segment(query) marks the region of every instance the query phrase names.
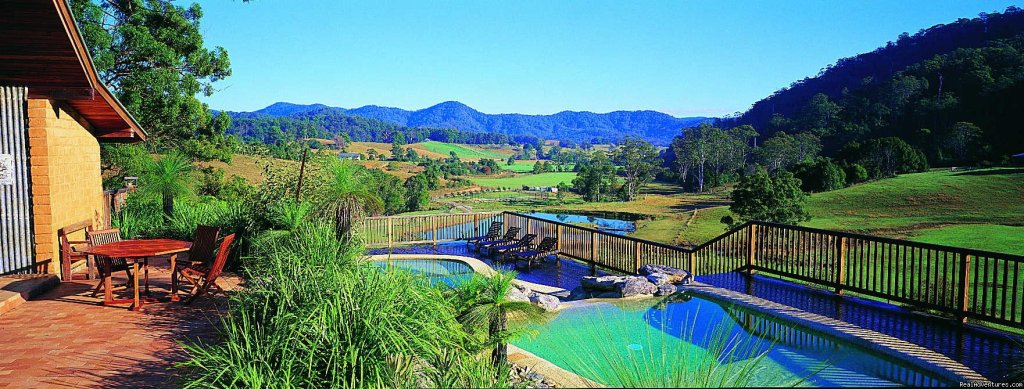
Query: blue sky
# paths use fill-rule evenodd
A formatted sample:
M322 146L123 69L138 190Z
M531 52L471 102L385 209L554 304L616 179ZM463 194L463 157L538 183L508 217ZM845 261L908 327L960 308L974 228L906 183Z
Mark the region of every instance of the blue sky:
M249 1L203 0L206 44L226 47L231 58L234 76L217 84L219 92L205 100L214 109L255 110L275 102L318 103L351 108L372 104L418 110L448 100L458 100L486 113L548 114L566 110L602 112L649 109L680 116L717 116L745 110L754 102L796 80L815 75L823 67L841 58L872 50L907 32L1007 8L1013 1L576 1L419 1L255 0Z

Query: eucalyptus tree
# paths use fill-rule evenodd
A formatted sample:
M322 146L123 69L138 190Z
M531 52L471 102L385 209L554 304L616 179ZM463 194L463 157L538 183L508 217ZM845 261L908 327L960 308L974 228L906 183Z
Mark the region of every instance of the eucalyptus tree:
M624 177L624 200L629 201L635 199L638 192L652 181L661 169L661 160L655 147L648 142L638 138L627 138L613 152L613 161L621 167L620 171Z

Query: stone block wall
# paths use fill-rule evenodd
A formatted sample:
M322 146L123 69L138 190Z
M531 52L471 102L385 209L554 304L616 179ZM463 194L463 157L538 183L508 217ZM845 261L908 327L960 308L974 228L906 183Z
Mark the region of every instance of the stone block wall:
M48 270L51 274L60 272L58 229L83 220L91 220L96 228L101 228L104 203L100 165L100 148L97 139L88 131L89 124L80 118L71 107L58 101L31 98L28 102L28 122L36 262L41 264L49 259ZM84 235L73 238L84 240Z

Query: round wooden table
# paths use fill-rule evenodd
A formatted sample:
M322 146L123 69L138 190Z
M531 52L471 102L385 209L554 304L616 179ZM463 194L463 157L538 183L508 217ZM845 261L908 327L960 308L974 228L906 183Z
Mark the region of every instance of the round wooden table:
M143 302L139 294L139 263L143 263L146 293L149 294L148 281L148 258L157 256L170 255L170 265L173 277L177 254L188 251L191 246L191 242L168 239L140 239L115 242L82 249L81 252L91 255L110 258L123 258L132 266L134 299L113 300L110 265L110 261L104 261L104 305L133 303L129 310L135 310L142 307ZM172 279L171 301L178 301L176 282Z

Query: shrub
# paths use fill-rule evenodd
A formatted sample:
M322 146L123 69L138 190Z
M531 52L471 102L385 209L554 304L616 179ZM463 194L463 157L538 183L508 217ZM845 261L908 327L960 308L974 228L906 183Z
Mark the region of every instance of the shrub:
M793 224L811 219L803 207L808 196L800 189L801 181L788 172L783 172L774 176L769 175L765 169L758 166L753 175L744 177L733 191L731 197L733 202L729 210L740 217L740 221L722 220L731 227L737 224L752 220L781 223Z
M836 190L845 187L847 179L846 172L837 164L829 158L819 157L812 161L803 162L797 165L794 170L794 176L801 180L801 189L807 192L818 192Z

